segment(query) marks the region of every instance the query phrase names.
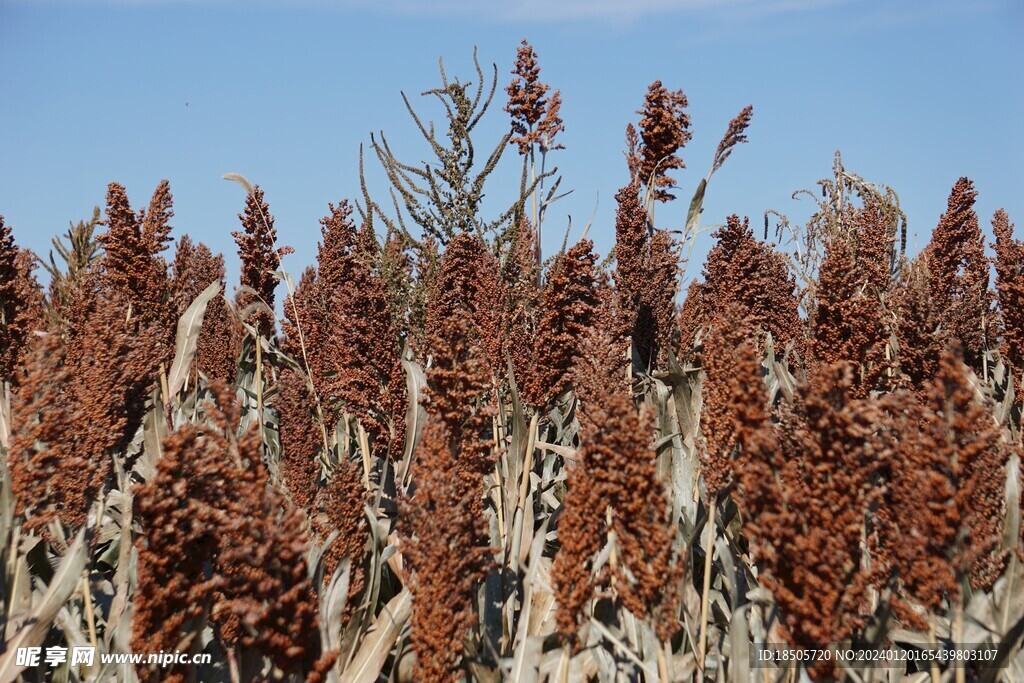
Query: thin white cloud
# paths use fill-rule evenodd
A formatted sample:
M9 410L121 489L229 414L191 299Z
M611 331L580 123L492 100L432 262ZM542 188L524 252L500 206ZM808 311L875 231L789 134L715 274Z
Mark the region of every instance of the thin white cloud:
M255 4L267 6L301 6L343 10L359 10L399 16L448 17L461 17L502 22L554 22L566 20L626 21L696 12L716 13L731 19L746 19L781 13L820 10L853 0L79 0L75 4L86 3L129 6L152 5L184 5L188 6L213 5ZM48 5L69 3L73 0L13 0L25 5Z
M631 20L661 16L680 15L690 12L705 12L740 18L794 11L816 10L842 3L849 0L635 0L631 1L611 0L563 0L559 2L546 2L542 0L514 0L506 3L497 2L492 6L499 17L506 20L527 20L556 21L564 19ZM456 0L455 4L461 4L468 8L472 1L460 3ZM398 4L415 4L397 0Z
M0 4L17 4L32 6L60 5L157 6L258 6L278 8L301 7L340 11L355 11L406 18L467 19L497 23L553 23L568 21L614 24L634 24L641 21L681 19L696 15L712 20L716 26L704 26L704 34L717 36L729 26L751 25L766 17L823 13L844 5L857 7L857 14L843 19L846 28L908 25L929 20L943 15L972 14L1005 8L1012 12L1021 12L1020 0L976 0L968 4L958 0L906 0L897 4L887 0L0 0Z

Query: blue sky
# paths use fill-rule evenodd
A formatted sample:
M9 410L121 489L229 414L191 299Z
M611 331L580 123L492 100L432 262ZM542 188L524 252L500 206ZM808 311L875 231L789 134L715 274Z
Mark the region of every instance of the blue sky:
M539 52L543 80L562 90L565 150L552 155L572 195L551 208L546 224L545 251L557 249L570 214L576 237L597 207L591 234L603 254L613 243L614 192L626 182L623 133L653 79L684 90L690 100L694 138L683 153L688 168L677 175L680 199L657 212L662 227L681 226L694 185L706 173L727 122L747 103L755 105L749 143L737 149L709 188L703 223L713 226L735 211L760 226L765 209L778 209L800 222L811 208L790 195L829 174L834 150L841 149L848 169L897 189L910 220L911 245L921 246L943 210L950 187L961 174L975 179L985 226L996 208L1005 207L1024 233L1024 40L1024 11L1019 0L964 2L801 0L600 0L484 2L477 0L347 0L263 1L137 0L64 2L0 0L0 207L19 242L45 256L50 238L102 203L108 181L125 183L134 205L142 206L160 179L169 178L175 197L175 234L187 233L228 255L229 271L237 274L231 237L243 199L241 188L220 178L225 172L239 172L266 189L282 242L297 249L284 266L296 276L312 258L328 202L358 195L357 152L373 130L384 130L400 157L415 163L429 153L404 110L399 91L407 92L425 117L440 120L438 108L417 93L438 84L437 59L443 56L449 74L470 78L473 46L484 64L497 63L501 88L507 84L517 45L526 36ZM496 211L518 184L518 158L511 147L484 203L485 213ZM507 126L502 90L479 130L478 147L487 150ZM368 163L371 191L382 198L387 187L375 163ZM698 274L711 239L703 235L687 273Z

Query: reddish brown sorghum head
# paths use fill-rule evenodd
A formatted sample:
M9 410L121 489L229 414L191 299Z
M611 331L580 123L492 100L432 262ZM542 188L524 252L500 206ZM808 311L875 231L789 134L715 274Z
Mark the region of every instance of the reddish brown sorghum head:
M508 376L508 357L507 352L511 333L508 316L510 295L508 285L502 277L499 263L495 255L486 246L476 259L472 279L467 295L472 290L472 299L465 299L463 304L469 307L478 344L485 355L491 370L492 382L497 385ZM444 286L446 272L450 272L447 266L447 248L442 260L441 273L437 285ZM455 258L450 264L459 268L459 263L468 263ZM449 243L448 250L453 246Z
M562 102L560 91L557 89L552 92L545 115L538 125L537 130L541 135L540 143L542 149L548 150L559 149L564 149L563 145L554 143L554 139L557 134L565 130L563 121L560 117L560 109Z
M210 380L219 380L232 384L235 378L237 359L240 352L240 328L235 323L222 296L218 295L208 303L196 347L196 365L199 371ZM178 241L172 270L173 276L171 288L176 320L180 318L200 293L216 280L225 286L225 269L223 256L218 253L215 257L204 243L193 243L186 234ZM169 331L175 335L176 322Z
M102 270L104 280L117 294L126 298L132 306L134 315L140 315L148 321L163 325L168 323L165 303L168 297L167 264L160 254L166 247L171 227L168 222L173 215L171 195L166 179L157 186L148 211L141 211L137 214L132 211L124 187L117 183L110 183L107 191L106 231L97 237L103 247Z
M411 333L411 307L413 300L413 291L417 285L416 279L413 243L397 231L389 231L381 250L377 266L378 275L385 283L388 294L392 324L403 338L408 338Z
M169 182L165 179L159 183L152 197L147 211L141 212L140 218L142 239L147 249L151 253L156 254L166 249L166 244L172 241L170 234L172 227L169 222L173 215L173 198L170 191Z
M874 578L866 569L861 540L865 518L881 493L874 481L889 457L874 434L881 415L876 400L854 398L854 367L850 363L813 367L802 394L792 405L783 403L776 409L778 422L767 425L751 440L740 476L740 504L762 583L772 591L792 644L808 647L846 641L864 625L869 587ZM810 671L816 677L829 677L828 667Z
M359 595L363 584L362 550L366 543L367 533L363 506L366 494L358 467L348 460L342 460L324 481L321 476L322 467L319 455L323 449L325 435L317 414L315 401L305 377L290 368L282 372L278 388L277 407L282 449L280 468L285 488L292 503L307 514L312 530L321 544L334 532L339 534L323 554L323 581L327 586L342 559L348 557L352 562L349 584L349 596Z
M159 366L163 359L165 331L141 317L128 319L130 303L108 285L104 275L86 277L77 293L78 297L69 313L73 316L69 322L67 338L67 363L71 368L76 405L82 413L82 421L77 433L80 445L87 457L106 462L108 467L111 454L124 451L141 423L145 410L145 403L151 389L156 386Z
M528 219L524 218L517 227L501 263L501 276L508 283L511 306L531 310L539 304L538 284L541 270L538 261L538 247L536 231Z
M285 488L295 506L311 514L314 508L314 501L318 492L321 469L318 454L323 449L324 439L322 428L317 418L315 400L305 377L295 369L287 368L282 371L277 387L278 392L275 407L278 414L281 449L280 469Z
M673 557L673 532L669 502L655 471L655 461L651 446L651 412L646 408L637 414L624 373L615 378L621 368L607 334L592 328L579 372L590 376L598 386L583 394L584 431L578 462L570 471L558 529L560 547L552 569L558 606L557 620L559 632L573 640L590 599L599 595L612 595L624 608L641 617L653 617L660 639L668 639L679 625L675 612L682 559ZM595 557L609 541L617 544L616 560L595 568Z
M863 206L855 209L851 218L852 228L850 235L855 251L855 267L864 282L881 294L888 292L892 284L890 265L894 260L897 234L890 208L876 197L870 195L864 198Z
M347 200L343 200L337 205L329 204L330 214L320 220L322 241L318 244L317 261L317 277L321 281L328 300L332 297L334 292L340 290L351 276L352 263L357 252L358 229L351 217L352 209Z
M538 360L536 352L538 325L545 289L541 282L541 274L536 247L536 234L528 220L524 219L515 231L501 262L501 276L507 287L507 298L504 309L505 350L511 361L513 374L522 396L524 383L530 383Z
M976 371L981 372L983 355L995 338L991 326L993 321L992 296L988 286L990 264L984 253L984 239L973 207L977 195L972 182L966 178L960 178L954 186L949 197L947 210L942 216L923 255L928 264L931 300L942 329L942 335L945 340L959 342L963 349L965 362Z
M623 322L629 317L624 310L623 297L606 270L600 270L597 275L595 286L598 304L595 313L595 322L579 343L579 357L573 367L571 382L582 405L597 404L603 396L622 391L631 392L629 378L630 360L625 354L631 329ZM587 413L584 409L580 415L581 424L586 431L594 426L589 423Z
M480 347L474 343L472 333L473 325L469 313L463 309L456 308L448 319L446 326L434 325L428 343L434 362L429 372L426 396L426 407L431 420L445 422L449 437L459 444L460 455L455 466L447 474L456 473L467 492L476 491L466 502L477 516L483 518L483 477L493 469L493 460L490 448L492 437L491 424L493 407L489 402L491 384L488 366Z
M869 390L882 388L887 381L890 363L885 352L889 333L884 316L883 301L889 286L888 264L893 245L885 218L878 203L868 200L863 208L851 211L851 229L836 231L828 236L815 290L816 298L811 333L811 360L828 365L843 361L854 362L858 368L854 378L859 392L865 396Z
M284 316L282 323L281 349L307 371L318 393L330 390L335 381L333 377L334 369L330 363L328 346L331 342L329 310L314 266L309 266L303 272L293 292L286 297L283 304Z
M429 293L425 336L429 339L450 339L445 330L460 311L467 313L470 326L469 334L473 344L482 350L494 378L504 377L507 373L507 360L504 352L507 339L505 324L505 304L508 294L497 260L480 238L470 234L459 234L449 242L441 259Z
M433 290L440 270L440 260L438 242L433 236L428 234L423 239L421 243L413 248L412 263L415 276L410 292L408 318L408 335L407 340L418 361L425 362L427 352L425 339L427 324L428 301Z
M238 444L240 471L236 473L234 508L221 530L217 573L224 578L224 584L219 590L212 614L220 635L230 646L255 649L283 671L298 673L309 670L321 655L317 619L317 604L305 560L307 547L306 524L301 513L289 505L278 489L268 485L268 475L260 456L260 437L255 427Z
M542 151L564 148L554 142L555 135L565 129L559 114L561 99L558 89L547 97L550 87L539 80L540 70L534 48L524 39L518 49L515 65L512 71L513 80L506 89L510 99L504 110L511 115L514 136L508 142L518 145L520 155L527 155L534 144L539 144Z
M277 235L272 215L261 188L254 186L252 192L247 195L244 212L238 215L244 229L232 233L238 246L238 253L242 263L241 284L253 291L239 292L237 299L242 310L254 304L254 309L249 317L260 334L268 338L274 336L274 308L277 280L274 274L280 267L281 257L291 252L291 247L276 248Z
M4 224L4 219L0 215L0 383L14 380L29 346L33 330L45 327L42 294L33 274L36 257L27 250L18 248L13 239L10 228Z
M457 680L464 636L474 620L473 608L477 587L484 578L489 565L486 520L483 511L484 475L494 467L491 439L491 413L486 403L490 386L487 366L470 337L472 324L467 311L456 307L446 327L434 326L428 340L435 362L428 375L427 409L430 415L419 446L415 484L411 497L400 500L400 512L406 523L408 538L403 541L403 555L408 565L414 598L412 641L417 654L417 680L436 682Z
M332 216L324 220L324 239L320 253L321 263L307 309L318 305L313 297L318 295L327 313L324 319L310 322L304 329L310 329L314 340L322 338L325 349L322 370L312 369L319 374L317 392L331 404L336 401L346 410L358 416L369 435L374 449L394 456L401 452L405 439L404 419L407 408L404 377L400 362L400 338L391 318L391 303L387 283L377 274L369 261L377 255L371 252L376 246L371 227L365 224L357 231L351 229L348 206L344 203L336 208L332 206ZM333 370L335 374L333 380L325 376ZM312 365L318 361L315 352Z
M743 318L743 307L735 306L716 318L704 343L701 355L701 365L705 375L702 382L700 424L703 441L701 452L702 471L707 495L711 500L730 489L735 479L734 471L736 458L747 449L746 445L767 420L766 408L767 398L761 378L760 354L753 342L757 337L751 333L749 322Z
M343 459L331 473L325 484L318 489L312 527L322 543L336 530L338 535L324 554L324 568L323 577L325 584L329 583L336 569L345 557L351 560L351 570L346 611L350 613L355 606L353 597L360 594L364 585L365 576L362 560L368 536L365 509L366 491L361 479L361 469L351 461Z
M447 247L428 299L426 345L434 361L427 377L426 407L429 417L419 446L415 485L411 498L400 500L400 512L408 521L409 541L403 541L403 554L409 564L414 598L413 640L417 653L417 681L456 681L464 636L472 623L477 584L482 581L488 565L486 523L483 511L483 476L494 469L495 457L492 440L492 408L489 403L490 371L482 348L476 341L471 305L477 290L468 268L478 245L467 242L476 239L458 235Z
M620 190L616 197L618 205L616 217L616 282L621 292L629 319L624 323L630 325L633 342L644 365L650 367L671 343L676 327L675 297L678 290L678 266L680 246L667 230L648 231L648 217L640 203L638 186L635 181Z
M1024 242L1012 239L1014 227L1005 210L998 210L992 221L993 231L996 238L995 248L996 287L1003 332L1003 354L1007 363L1012 366L1015 377L1018 400L1024 400L1024 336Z
M705 317L730 308L735 304L741 305L759 333L770 332L779 350L792 343L799 352L803 347L803 327L795 294L796 284L783 256L773 250L771 246L756 239L746 219L741 222L738 216L733 215L727 218L727 224L712 234L718 242L709 253L704 271L704 283L701 289L701 301Z
M890 571L898 581L898 589L892 600L894 611L900 619L917 629L926 630L929 624L918 608L934 613L942 608L944 600L957 593L958 588L950 556L957 544L961 520L956 505L956 482L953 476L954 462L940 420L929 404L921 402L913 392L902 389L884 399L887 416L882 426L893 447L893 456L886 486L886 500L877 513L877 547L873 547L873 561Z
M706 315L703 304L703 285L697 279L693 279L687 289L687 293L678 313L678 325L680 336L678 347L679 353L683 354L690 353L694 348L698 339L707 326Z
M587 240L580 242L556 259L544 287L536 331L533 336L530 357L512 361L516 367L520 393L526 403L533 406L542 406L571 388L570 374L579 354L579 346L587 331L593 324L598 303L594 283L594 268L597 256L592 252L593 243Z
M485 521L471 503L482 496L482 479L478 487L469 487L463 478L450 476L463 457L480 458L480 453L467 452L467 446L451 433L445 421L431 418L425 427L419 447L415 490L411 498L402 500L400 508L409 537L403 540L403 556L409 570L409 581L414 597L411 641L416 654L416 680L428 683L446 683L458 680L464 639L475 620L473 608L477 588L484 579L489 565Z
M394 454L400 452L405 440L404 423L406 397L400 361L400 336L392 317L393 302L388 284L375 269L379 254L372 228L368 223L357 229L351 219L351 207L345 200L338 205L330 205L331 214L322 220L322 240L318 248L318 271L305 273L294 294L286 303L287 350L300 362L308 361L315 388L326 410L333 412L342 408L359 416L375 447ZM299 328L305 345L304 354L299 344Z
M681 246L669 231L659 229L654 231L649 244L646 267L646 284L642 294L636 336L644 341L641 348L650 348L649 354L651 364L660 357L664 357L666 350L675 343L676 298L679 287L679 263Z
M919 257L903 266L893 290L893 309L895 316L895 330L900 384L921 392L935 375L943 346L940 336L940 329L930 293L928 266L926 261Z
M315 602L305 563L305 532L301 515L271 486L260 453L260 436L252 431L240 441L235 437L239 414L232 391L216 381L209 386L217 401L207 407L212 424L201 426L188 424L166 438L156 476L137 491L139 516L146 533L139 539L139 578L133 638L137 646L165 643L163 649L182 649L179 643L192 633L191 646L199 646L197 630L208 617L213 621L216 635L223 646L256 650L285 672L307 671L319 657ZM143 679L157 678L157 671L139 670ZM176 680L186 680L187 671L178 671Z
M616 283L623 292L634 299L639 297L639 293L643 288L645 252L648 243L649 235L647 223L648 217L641 203L638 183L636 181L620 189L616 195L615 248L616 265L615 276Z
M222 521L222 505L230 499L235 467L224 455L221 440L191 424L165 438L156 476L136 491L136 512L145 532L138 539L138 588L135 594L132 630L133 647L169 651L177 649L197 650L201 647L199 632L208 619L216 591L223 586L222 576L207 573L217 557ZM167 670L139 668L138 673L143 681L188 681L190 673L184 666Z
M1004 510L1004 496L1010 448L986 405L979 400L974 383L978 382L954 352L945 351L939 361L936 377L916 396L904 390L884 399L889 417L885 427L894 451L884 504L879 508L880 554L898 580L899 591L893 604L898 616L916 628L927 627L921 611L940 612L945 604L959 599L959 579L966 576L975 590L989 590L1000 574L1006 558L999 548Z
M650 190L654 199L663 202L675 197L667 189L674 187L674 179L668 176L668 172L674 169L682 169L686 166L677 153L691 138L689 114L685 112L688 105L687 99L681 90L669 91L658 79L649 86L644 105L637 113L642 115L639 126L639 136L642 143L630 165L635 180L646 185L650 184Z
M957 484L956 505L960 516L962 548L953 559L954 568L960 575L968 577L974 590L989 590L1000 575L1005 558L999 550L1000 536L1004 511L1005 485L1010 449L1003 436L1001 427L992 419L991 408L980 400L977 394L977 380L958 356L947 352L941 359L932 391L931 407L939 417L943 439L940 445L953 461L953 475Z
M107 271L106 278L124 293L138 289L136 282L145 276L148 264L140 263L145 251L137 216L130 206L125 188L118 183L109 183L107 193L105 223L108 229L98 238L106 252L103 259Z
M103 474L100 460L87 457L78 444L76 438L80 416L75 407L70 369L66 364L63 344L58 334L50 333L39 339L28 356L17 387L11 399L12 432L7 459L16 506L15 513L25 521L25 528L45 533L48 524L57 517L69 528L81 527L94 500Z
M597 274L596 287L600 304L598 311L598 322L596 326L602 330L602 335L619 343L627 342L632 329L628 326L628 315L626 311L627 301L624 293L615 281L614 274L605 269L600 269Z
M752 105L747 105L729 124L726 132L719 144L715 154L712 173L720 169L737 144L748 142L745 132L751 122L753 110Z
M138 320L126 321L128 305L124 300L99 288L96 277L92 277L80 292L90 295L79 300L73 309L82 316L72 327L66 346L60 344L55 336L46 336L41 356L35 358L27 378L32 384L16 394L13 409L23 411L17 421L17 430L28 429L22 436L33 439L18 446L26 458L30 452L47 459L59 458L61 471L41 480L52 488L50 496L58 496L56 508L63 521L70 526L81 526L88 508L98 495L111 468L112 457L127 457L125 450L141 423L147 394L156 377L160 332ZM40 503L49 496L39 496Z

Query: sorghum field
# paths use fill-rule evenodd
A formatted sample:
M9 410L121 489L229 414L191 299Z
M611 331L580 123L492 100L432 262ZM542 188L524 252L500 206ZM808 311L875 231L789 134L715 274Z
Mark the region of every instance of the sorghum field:
M374 194L364 185L326 210L316 262L294 279L279 268L289 237L274 228L273 191L239 175L238 282L225 282L225 258L187 235L172 241L173 201L168 182L158 185L147 208L130 207L124 186L110 183L103 208L56 238L48 258L20 249L0 222L0 441L5 456L0 495L0 608L5 626L0 681L555 681L1024 681L1024 583L1020 475L1024 315L1024 250L1005 211L982 217L970 178L956 180L925 248L910 254L898 194L853 173L836 155L831 176L806 193L817 205L811 220L797 226L783 216L703 218L701 204L723 163L741 163L752 106L727 123L713 159L683 159L692 133L685 94L655 81L626 130L615 224L565 227L544 216L559 195L560 92L544 84L535 52L524 40L511 77L480 67L464 81L442 71L430 98L445 118L433 126L409 99L409 134L425 136L435 157L425 163L397 158L384 135L374 135L354 164L380 166L391 190ZM173 665L28 661L18 649L79 646L107 653L178 653ZM508 207L480 209L493 170L502 156L517 158L523 176ZM680 281L696 235L709 229L714 243L698 280ZM509 121L504 138L480 141L473 130L484 115ZM615 228L614 252L596 255L587 233ZM558 253L540 253L542 231L566 232ZM666 223L671 202L682 203L685 225Z

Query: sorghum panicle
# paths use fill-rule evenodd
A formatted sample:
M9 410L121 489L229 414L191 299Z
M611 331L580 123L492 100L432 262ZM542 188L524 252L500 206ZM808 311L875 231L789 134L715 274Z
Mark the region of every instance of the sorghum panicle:
M888 290L889 280L887 264L893 246L880 207L869 199L863 208L853 211L852 221L856 226L850 231L838 231L828 236L815 290L816 298L812 325L810 355L814 362L828 365L848 360L858 365L855 381L861 394L880 388L886 383L891 365L885 352L889 333L885 318L883 298Z
M481 454L468 452L460 439L451 432L447 423L432 416L424 429L418 450L416 489L412 497L401 500L400 511L405 521L408 537L402 540L403 556L408 567L410 586L414 595L411 639L416 655L416 680L428 683L448 683L458 680L464 639L475 620L473 607L476 601L476 590L490 566L485 521L472 503L482 496L482 478L478 487L468 487L464 478L450 475L463 457L480 458Z
M270 483L262 458L259 434L252 430L240 440L236 436L239 413L233 392L220 382L209 385L216 401L208 406L210 425L187 424L166 438L156 476L137 490L138 510L146 533L138 540L140 585L133 634L135 644L161 642L173 649L202 620L211 619L223 647L255 648L285 672L308 671L320 655L316 604L305 564L306 527L300 515ZM157 676L157 672L143 669L138 673L148 680Z
M741 307L735 306L716 318L703 345L701 364L704 374L701 391L701 404L700 423L703 442L701 450L702 472L708 498L713 499L732 488L735 478L735 468L744 466L735 462L737 457L747 450L751 439L767 420L766 406L767 398L761 378L760 353L753 343L756 336L752 334L749 321L744 319Z
M467 311L456 307L446 327L433 327L434 335L428 338L436 363L429 373L427 399L428 420L417 453L416 488L410 497L400 500L400 512L405 520L408 536L403 542L403 554L408 564L414 599L412 642L417 654L417 680L435 683L457 680L463 640L474 619L476 589L490 565L486 519L483 512L484 475L495 467L491 439L491 409L486 403L490 387L488 367L470 338L472 324Z
M381 253L369 223L357 229L351 219L351 207L344 201L337 205L330 205L331 214L321 220L322 240L318 247L318 269L305 274L286 306L286 348L300 362L308 362L314 385L326 411L333 415L342 409L359 416L371 439L372 448L394 455L400 453L405 441L404 420L407 404L400 354L400 337L392 316L393 301L388 283L375 269ZM299 328L306 348L300 349Z
M113 452L123 453L142 421L149 392L157 385L160 364L165 358L165 330L141 317L129 318L130 302L107 284L103 275L86 277L79 290L67 336L67 363L71 366L76 403L82 412L82 426L77 435L88 457L108 461Z
M637 113L642 115L639 126L641 144L638 151L639 157L634 178L645 186L649 184L652 195L655 200L664 202L675 198L668 189L674 187L674 179L667 174L674 169L685 169L685 163L677 154L693 136L690 130L690 117L686 110L688 102L682 90L670 91L662 85L661 80L656 80L649 86L643 106Z
M976 379L958 354L947 352L941 357L932 392L932 409L940 418L943 439L940 445L955 463L953 471L957 484L956 503L961 520L962 549L953 560L954 569L962 576L968 576L974 590L990 590L1001 572L1006 557L999 549L1005 503L1005 486L1010 447L1000 426L993 420L991 407L977 397Z
M321 467L317 454L323 450L324 437L316 412L315 400L305 377L293 369L287 368L282 371L277 387L278 391L275 406L279 419L279 428L281 443L280 469L285 488L294 504L308 514L312 514L319 487Z
M563 148L554 142L555 136L565 128L559 114L562 99L557 89L548 97L550 87L539 80L540 70L534 48L524 39L518 49L515 65L512 71L513 79L506 89L510 99L504 110L511 115L514 136L508 142L518 146L520 155L527 155L534 144L539 144L544 151Z
M351 564L346 612L351 613L356 606L354 596L359 596L365 584L365 571L363 565L363 556L368 536L365 508L367 495L362 479L361 467L349 460L342 459L330 474L325 483L318 488L312 522L313 530L323 543L334 531L339 533L324 554L324 582L328 585L342 560L348 558Z
M919 256L903 266L893 289L892 306L896 318L895 331L898 346L897 355L899 372L897 382L922 393L936 373L939 359L945 347L940 332L940 324L931 296L927 261Z
M703 295L703 285L699 280L693 279L688 287L683 303L679 308L677 321L680 337L678 345L679 354L687 354L693 351L697 341L705 330L707 326L702 299Z
M974 375L962 361L957 348L942 352L935 377L917 394L902 390L883 399L888 417L880 423L893 452L883 505L879 509L879 559L893 570L900 590L893 604L898 616L916 628L926 629L925 613L942 612L944 604L960 600L960 578L966 578L975 590L989 590L1002 572L1007 554L1000 549L1007 469L1011 448L998 424L991 419L991 408L977 397Z
M707 257L700 300L702 311L696 318L705 322L717 311L727 310L735 304L740 304L760 334L771 332L777 349L783 349L791 344L800 352L804 345L804 335L796 293L796 282L783 256L772 249L771 246L756 239L746 218L741 222L737 215L728 216L726 224L711 235L718 241Z
M646 407L637 414L624 373L617 383L613 378L621 367L607 338L592 328L588 348L592 354L585 356L579 372L594 378L606 378L595 392L585 392L582 404L584 430L578 462L569 472L568 488L559 522L560 549L551 568L555 581L558 631L574 640L581 619L586 618L586 605L598 592L610 590L624 608L639 616L653 618L660 639L667 640L679 625L675 613L683 559L673 557L673 535L670 506L661 482L656 475L654 454L650 447L653 434L651 411ZM598 552L612 539L618 545L617 564L605 564L594 577L594 559Z
M14 380L28 351L34 330L45 328L42 292L33 274L36 259L31 252L16 245L9 227L5 225L3 216L0 216L0 383Z
M196 364L198 371L211 380L220 380L230 384L234 382L241 341L240 327L233 320L223 297L225 282L225 268L223 256L219 254L215 256L204 243L195 243L186 235L178 240L172 271L171 298L177 321L203 290L217 280L222 286L222 293L210 300L207 306L196 347ZM176 322L170 329L171 336L176 335Z
M105 250L101 261L103 278L112 289L131 303L134 315L143 317L147 321L164 327L168 326L167 306L169 281L166 262L160 254L166 247L171 227L168 222L173 215L172 200L166 179L159 184L152 199L149 212L141 211L137 214L132 211L124 187L117 183L109 183L107 196L106 231L96 238ZM170 351L164 347L165 355Z
M730 155L736 145L748 142L745 132L751 121L753 112L753 105L747 105L735 118L730 121L725 134L718 146L715 154L712 173L718 171Z
M244 212L238 215L244 230L231 232L238 246L238 254L241 261L241 284L254 292L240 292L237 298L241 310L254 304L254 309L250 316L257 331L263 336L269 338L274 336L274 309L277 280L274 274L280 267L281 257L291 252L291 247L278 248L276 244L277 236L273 217L265 200L263 190L255 185L252 192L246 196Z
M881 425L894 450L888 477L885 502L877 512L877 547L873 547L873 560L891 572L899 583L891 604L897 616L912 627L922 630L928 629L927 613L939 613L945 600L957 593L958 587L950 556L956 546L960 527L960 517L956 505L956 482L953 476L954 465L940 422L930 402L922 402L912 391L901 389L883 399L887 417Z
M962 346L965 362L977 372L982 372L982 357L994 340L992 296L988 288L990 262L985 255L985 246L974 205L977 194L971 180L961 177L951 190L947 210L942 216L923 255L928 263L931 299L942 328L942 336L948 342L957 342Z
M224 586L219 589L213 611L221 636L230 644L256 650L284 672L306 672L320 656L317 603L306 564L307 537L306 524L300 512L289 504L278 489L268 484L268 474L260 455L260 437L255 427L237 444L239 457L235 474L233 508L227 525L222 525L217 573L224 578Z
M405 415L407 408L404 377L400 362L399 336L391 321L387 284L365 264L351 256L350 278L334 292L329 302L329 325L333 335L329 343L337 376L335 387L341 405L360 416L376 447L396 458L401 454L405 439Z
M170 651L181 648L180 642L190 634L189 649L200 647L198 631L209 618L216 591L224 586L223 578L215 573L207 574L217 556L223 519L222 505L229 499L235 467L224 455L221 440L193 425L188 425L164 439L156 476L136 490L135 509L144 532L136 541L138 552L138 589L134 597L132 632L133 647ZM187 668L178 666L166 671L139 667L137 672L142 681L189 681Z
M992 225L996 241L993 246L995 250L996 289L1003 332L1003 341L1002 348L1005 360L1013 369L1015 377L1018 401L1024 400L1024 241L1012 239L1014 228L1005 210L998 210L993 218Z
M425 336L429 339L450 339L445 330L460 311L467 313L470 326L469 335L473 344L480 348L495 379L507 375L507 362L504 351L506 343L504 307L508 294L498 261L479 237L469 234L459 234L449 242L441 259L436 276L432 281L427 310Z
M571 372L579 353L580 342L594 323L595 312L598 305L594 279L596 256L592 251L593 243L586 239L558 257L552 267L543 291L538 323L528 358L513 359L513 364L521 369L517 374L520 392L526 403L533 406L542 406L571 388Z
M762 570L759 580L771 590L792 644L806 647L841 642L851 637L866 623L868 588L876 581L867 568L860 538L868 511L876 504L882 491L875 483L889 456L874 433L881 413L876 400L855 398L854 365L841 363L812 369L802 394L793 404L784 403L776 408L776 422L764 426L751 440L740 476L740 503L755 559ZM831 676L830 664L809 671L816 678Z
M323 284L313 266L309 266L303 272L293 292L286 296L283 304L284 316L281 327L281 349L307 371L317 391L329 392L335 381L332 377L334 370L329 361L330 329L329 306L323 295ZM331 398L325 394L325 399Z
M75 406L71 370L65 362L64 345L58 333L50 333L39 339L29 353L11 401L12 434L6 459L15 501L15 514L24 520L24 527L45 534L48 524L58 518L69 528L76 529L84 525L102 477L102 460L88 457L77 441L76 436L81 417Z
M680 246L666 230L648 231L648 217L640 202L639 185L635 181L617 192L616 235L616 282L626 302L629 319L624 322L632 328L632 338L642 363L648 367L657 361L659 356L672 343L676 328L675 298L678 288L678 266Z

